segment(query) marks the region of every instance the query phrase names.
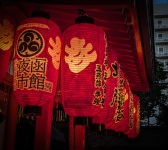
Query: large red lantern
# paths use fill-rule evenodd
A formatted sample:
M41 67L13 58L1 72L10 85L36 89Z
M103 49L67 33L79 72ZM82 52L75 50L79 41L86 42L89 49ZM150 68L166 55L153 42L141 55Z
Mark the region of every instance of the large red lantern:
M25 19L21 22L17 28L15 38L15 44L14 67L14 93L16 97L18 104L25 106L41 106L50 101L54 99L55 94L57 85L58 76L58 72L60 64L61 42L61 33L59 28L56 23L48 18L33 16L33 17Z
M106 84L105 69L107 65L106 61L107 57L106 47L107 47L106 41L106 37L104 32L101 28L97 26L92 23L85 23L81 22L71 26L64 31L62 38L62 42L61 73L61 90L62 102L65 112L70 115L78 117L83 116L92 116L98 113L103 105L104 105Z
M131 106L130 107L132 108L130 112L129 123L129 127L124 133L126 134L128 138L135 138L139 135L140 129L140 100L138 96L137 95L133 94L133 102Z
M10 17L6 14L3 14L1 11L0 13L0 82L2 82L5 77L5 76L7 72L10 60L10 59L12 52L14 38L15 28L15 21Z
M101 110L101 112L96 116L92 117L92 123L95 124L104 124L109 120L112 118L110 112L111 110L112 112L110 105L110 103L112 99L112 97L114 93L114 89L117 88L119 77L119 63L118 61L116 52L110 47L108 45L108 62L107 60L108 64L107 73L105 74L107 74L106 91L106 96L104 106ZM112 109L114 109L113 107Z

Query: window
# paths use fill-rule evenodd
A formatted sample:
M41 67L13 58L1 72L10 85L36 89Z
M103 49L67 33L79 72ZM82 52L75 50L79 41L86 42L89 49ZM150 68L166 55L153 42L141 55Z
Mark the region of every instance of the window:
M161 40L162 38L162 33L159 33L158 35L158 39Z
M164 60L166 61L159 61L160 65L162 66L164 70L168 70L168 61Z
M162 21L160 20L157 21L157 26L160 27L162 26Z
M159 64L163 66L161 67L164 67L164 61L160 61Z
M163 55L164 53L164 47L158 47L158 53L159 55Z

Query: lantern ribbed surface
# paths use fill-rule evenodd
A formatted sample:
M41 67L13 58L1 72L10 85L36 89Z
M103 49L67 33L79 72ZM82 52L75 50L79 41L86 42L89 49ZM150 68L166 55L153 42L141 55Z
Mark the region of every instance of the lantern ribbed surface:
M133 95L133 109L132 113L130 113L129 125L129 129L126 129L128 130L123 133L126 134L128 138L135 138L139 135L140 129L140 100L138 96L134 94Z
M131 96L132 95L130 95L132 91L131 91L129 83L127 79L125 77L124 80L124 87L123 94L125 98L122 100L124 100L123 102L123 106L121 107L123 111L122 114L123 116L117 124L116 123L115 130L117 132L123 132L129 128L129 118L130 108L129 106L131 99L132 101Z
M106 122L105 123L105 128L107 129L111 129L119 132L120 129L120 133L123 129L121 128L124 128L128 126L128 122L125 122L125 117L128 116L129 106L129 91L130 89L129 84L125 76L120 67L119 67L117 83L117 87L115 88L114 89L114 93L115 94L111 95L111 99L110 106L111 108L109 112L109 116L110 116Z
M75 24L66 29L63 34L62 39L62 45L61 68L61 90L62 102L65 112L70 115L75 116L93 116L99 112L101 108L104 104L106 83L106 79L104 77L107 56L107 48L106 37L104 31L96 25L87 23L78 23L80 24Z
M60 64L61 44L61 33L59 28L57 24L51 20L45 18L39 17L35 17L31 18L24 19L17 28L15 38L15 44L14 67L14 93L16 97L18 104L25 106L29 105L34 106L41 106L50 101L54 99L55 94L57 85L58 77L58 72Z
M104 106L101 110L101 112L97 115L98 116L92 117L92 123L97 124L103 124L109 120L113 119L112 118L111 114L110 116L110 111L112 111L110 105L111 100L112 102L112 98L114 94L114 90L117 86L118 73L119 67L119 63L118 61L116 52L112 49L114 48L108 47L108 58L107 62L108 62L107 70L106 75L107 73L106 91L106 96Z
M13 43L14 41L15 25L15 21L10 17L6 14L3 14L1 11L0 14L0 82L2 82L5 77L8 70L9 62L10 62L10 58L12 54Z

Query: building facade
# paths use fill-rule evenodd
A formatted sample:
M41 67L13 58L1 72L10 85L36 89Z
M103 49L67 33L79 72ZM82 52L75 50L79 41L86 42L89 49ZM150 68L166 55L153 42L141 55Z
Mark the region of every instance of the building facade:
M154 4L153 10L154 16L154 29L155 47L155 57L159 62L163 64L163 67L164 71L168 71L168 3L166 4ZM168 95L168 88L164 90L163 89L162 94ZM166 83L168 82L168 79L167 79L163 82Z

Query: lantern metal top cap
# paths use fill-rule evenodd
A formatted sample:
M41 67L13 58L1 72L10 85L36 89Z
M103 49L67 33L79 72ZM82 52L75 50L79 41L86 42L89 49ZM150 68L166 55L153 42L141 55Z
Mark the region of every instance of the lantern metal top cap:
M88 16L84 10L82 9L78 9L80 17L77 17L75 20L75 24L82 23L89 23L94 24L94 19Z
M46 12L39 9L39 10L34 11L31 15L31 17L40 17L48 19L50 19L50 15Z

